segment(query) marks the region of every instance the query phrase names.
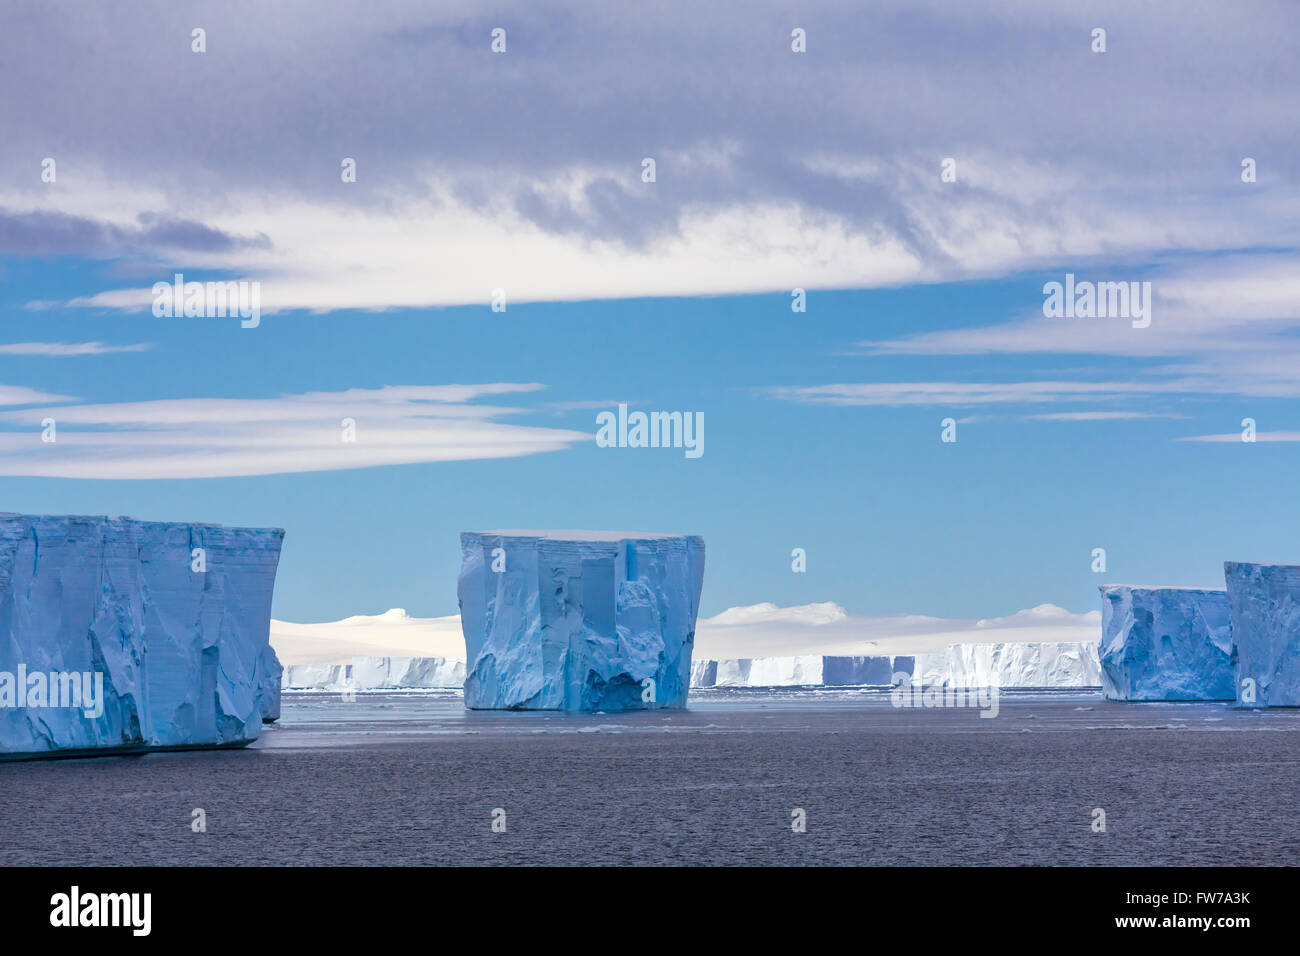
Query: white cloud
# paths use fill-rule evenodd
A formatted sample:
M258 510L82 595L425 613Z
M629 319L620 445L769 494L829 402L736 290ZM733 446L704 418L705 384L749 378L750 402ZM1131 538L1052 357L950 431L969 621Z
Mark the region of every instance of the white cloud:
M1300 382L1294 371L1300 364L1300 269L1294 256L1239 256L1188 260L1152 276L1151 326L1133 329L1130 318L1049 318L1042 316L1039 279L1026 279L1026 296L1040 300L1025 319L857 343L865 359L895 356L1057 355L1093 355L1136 360L1129 379L1102 381L1039 380L988 383L950 381L845 383L765 389L767 395L808 404L894 406L1044 404L1061 402L1110 403L1137 398L1237 395L1278 398L1300 398ZM1067 422L1179 417L1160 408L1147 411L1084 409L1022 416L1028 420ZM1133 281L1131 276L1078 268L1078 281Z
M1166 419L1184 418L1185 416L1169 413L1126 411L1078 411L1074 412L1046 413L1021 416L1023 420L1040 421L1073 422Z
M221 477L336 470L409 463L513 457L563 449L593 436L582 432L502 423L494 420L522 409L468 403L479 397L535 391L543 385L498 383L481 385L405 386L298 394L266 399L193 398L105 404L55 406L0 412L0 423L11 427L0 433L0 475L121 479ZM0 403L17 404L70 400L59 396L40 396L22 388L10 396L0 388ZM55 419L57 441L42 442L41 420ZM355 441L344 441L343 419L355 421Z
M471 205L455 198L446 187L432 185L430 197L360 207L229 195L207 208L190 201L184 211L223 232L267 231L272 248L243 248L186 255L193 268L219 270L226 279L257 279L261 285L261 308L264 315L286 310L384 309L483 304L486 314L494 289L504 289L509 303L667 295L706 295L819 287L896 284L925 277L919 261L897 238L881 232L862 233L846 220L786 202L741 203L719 208L701 204L683 208L677 233L645 246L545 230L509 209ZM71 299L70 306L136 311L152 307L152 281L146 285L108 290ZM171 281L172 271L161 267L155 281ZM78 205L65 195L59 199L72 213Z
M796 387L774 387L764 390L770 396L808 404L847 406L892 406L975 405L1021 403L1045 403L1085 399L1098 400L1114 400L1136 396L1183 393L1197 390L1194 382L1171 382L1140 384L1115 381L1105 382L1034 381L1007 383L932 382L847 383Z
M0 344L0 355L16 355L58 357L140 352L150 350L151 344L109 345L99 342L65 343L41 342L25 342L23 343Z
M1128 318L1047 318L1041 314L1042 291L1036 280L1025 279L1026 297L1039 302L1024 318L997 324L928 332L887 340L864 341L857 344L870 355L1086 354L1161 358L1264 354L1280 346L1293 353L1299 347L1291 333L1300 322L1300 270L1295 257L1261 256L1230 256L1220 260L1195 260L1182 264L1178 270L1142 276L1152 282L1151 326L1135 329ZM1134 279L1102 268L1075 267L1076 281L1126 281Z
M509 0L492 14L452 4L382 0L359 19L345 8L290 0L270 4L239 1L209 10L209 35L228 39L203 57L159 36L189 36L185 10L158 3L121 6L111 44L99 19L0 6L0 57L27 95L1 99L0 246L19 255L52 251L184 265L263 281L267 310L485 304L493 288L505 288L512 302L876 286L1005 273L1084 258L1135 263L1174 252L1294 247L1300 210L1289 140L1299 67L1282 41L1293 16L1285 1L1254 4L1248 18L1156 3L1122 11L1123 52L1088 53L1088 10L1020 2L974 11L943 3L885 0L870 19L843 1L808 4L809 54L791 54L783 4L763 0L744 18L723 7L676 0L650 7ZM102 288L85 300L117 309L142 306L141 290ZM492 56L485 40L498 17L511 24L509 56ZM1259 156L1259 182L1243 185L1235 162L1245 148ZM31 164L46 154L59 159L58 183L41 183ZM939 160L957 159L958 182L939 182ZM658 159L658 182L639 181L643 156ZM357 159L358 182L341 183L339 161ZM265 143L266 150L230 149L237 142ZM344 62L349 82L328 83Z
M1247 444L1242 440L1242 431L1228 433L1181 437L1176 440L1187 442L1227 443ZM1300 431L1283 431L1257 431L1254 439L1259 442L1300 442Z
M41 392L22 386L10 386L0 385L0 406L18 406L45 403L69 401L75 400L68 396Z

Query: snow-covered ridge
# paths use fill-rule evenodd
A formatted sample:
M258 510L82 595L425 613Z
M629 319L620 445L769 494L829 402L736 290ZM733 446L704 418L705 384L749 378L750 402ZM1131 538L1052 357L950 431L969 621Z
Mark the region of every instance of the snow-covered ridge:
M394 608L377 615L354 615L335 622L301 624L276 620L270 621L270 640L285 665L348 665L357 657L430 657L463 659L465 651L459 615L428 618L411 617L403 608Z

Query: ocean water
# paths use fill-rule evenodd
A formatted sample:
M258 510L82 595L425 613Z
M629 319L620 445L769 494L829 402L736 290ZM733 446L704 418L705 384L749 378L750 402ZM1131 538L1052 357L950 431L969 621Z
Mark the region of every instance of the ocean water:
M881 690L695 691L688 712L582 715L466 712L458 692L360 694L351 703L329 694L285 695L282 720L246 750L0 764L0 864L437 864L1297 864L1300 856L1300 710L1236 711L1223 704L1116 704L1088 692L1003 693L997 718L985 719L975 709L897 709ZM207 832L192 832L194 809L204 810ZM494 811L504 811L505 832L493 832ZM806 833L792 829L795 811L804 812ZM1105 812L1105 833L1094 830L1097 808Z

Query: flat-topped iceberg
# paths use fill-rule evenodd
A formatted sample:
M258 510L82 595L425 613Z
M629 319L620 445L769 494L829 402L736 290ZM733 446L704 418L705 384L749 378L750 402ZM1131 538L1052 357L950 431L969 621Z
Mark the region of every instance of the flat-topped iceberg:
M1246 707L1300 706L1300 566L1225 562L1225 576L1232 621L1232 635L1236 660L1235 689L1228 695Z
M886 656L797 655L781 657L724 659L715 661L696 661L692 673L691 687L859 686L865 685L888 686L892 683L893 658Z
M1233 631L1227 591L1210 589L1110 585L1099 588L1103 603L1100 659L1103 691L1107 699L1129 701L1192 701L1229 700L1234 696L1232 655Z
M684 708L692 671L692 654L704 567L705 546L701 537L605 532L498 531L463 533L458 594L467 655L465 704L472 709L555 709L577 711Z
M465 679L465 663L460 660L435 657L386 657L365 656L353 658L351 664L323 665L289 665L284 670L282 685L284 689L329 691L368 690L435 689L461 688Z
M1101 683L1097 641L1067 642L1028 642L964 643L950 645L947 650L944 682L950 686L976 688L988 687L1011 688L1069 688L1098 687Z
M268 644L271 598L284 531L98 517L17 515L0 513L0 755L46 755L57 752L106 752L160 748L243 745L258 737L263 721L278 714L279 664Z
M1095 687L1101 683L1096 642L952 643L945 651L889 656L800 655L780 657L727 659L695 662L692 674L692 687L889 686L903 681L926 686L1024 688L1072 688Z

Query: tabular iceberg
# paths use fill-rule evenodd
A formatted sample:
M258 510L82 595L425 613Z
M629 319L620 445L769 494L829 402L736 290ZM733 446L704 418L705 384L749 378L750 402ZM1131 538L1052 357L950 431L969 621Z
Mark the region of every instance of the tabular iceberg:
M464 532L458 593L467 654L465 705L473 709L557 709L577 711L684 708L692 671L691 659L704 569L705 544L700 537L596 532Z
M1101 684L1097 641L1065 642L1026 642L964 643L950 645L947 650L944 683L954 687L1043 688L1097 687Z
M1195 701L1233 699L1232 626L1227 591L1207 589L1110 585L1099 588L1103 599L1100 661L1104 694L1108 699L1130 701Z
M691 678L691 687L770 687L793 686L888 686L892 684L893 658L886 656L853 656L798 655L782 657L725 659L714 661L696 661Z
M290 665L285 668L282 684L284 689L333 691L364 690L437 689L461 688L465 678L465 665L463 661L436 657L385 657L354 657L351 664L327 665Z
M1228 695L1246 707L1300 706L1300 566L1225 562L1228 601L1231 609L1234 652L1236 657L1235 692Z
M121 518L0 514L0 755L42 755L68 751L107 752L171 747L240 746L258 737L264 719L278 715L278 662L268 643L272 592L283 530L226 528L217 525L149 522ZM73 674L85 677L86 690L102 685L102 698L92 706L69 706Z
M692 687L890 686L903 680L924 686L1024 688L1070 688L1097 687L1101 682L1096 642L952 643L945 652L887 656L845 656L811 655L695 662L692 673Z

